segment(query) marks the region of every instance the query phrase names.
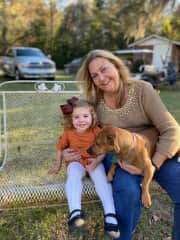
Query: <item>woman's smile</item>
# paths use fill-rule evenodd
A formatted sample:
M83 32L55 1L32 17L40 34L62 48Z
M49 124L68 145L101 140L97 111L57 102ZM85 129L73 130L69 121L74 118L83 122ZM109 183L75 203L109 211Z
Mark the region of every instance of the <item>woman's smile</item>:
M104 58L98 57L100 58L96 58L90 62L89 67L89 71L91 75L93 81L95 85L105 92L117 92L119 88L120 83L119 78L119 74L117 68L111 62Z

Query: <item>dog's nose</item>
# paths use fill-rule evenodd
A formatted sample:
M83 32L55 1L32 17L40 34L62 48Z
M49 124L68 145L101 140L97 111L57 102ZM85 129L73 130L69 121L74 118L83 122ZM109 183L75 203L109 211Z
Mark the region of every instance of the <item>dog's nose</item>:
M91 147L87 149L87 153L91 155L92 154L92 150Z

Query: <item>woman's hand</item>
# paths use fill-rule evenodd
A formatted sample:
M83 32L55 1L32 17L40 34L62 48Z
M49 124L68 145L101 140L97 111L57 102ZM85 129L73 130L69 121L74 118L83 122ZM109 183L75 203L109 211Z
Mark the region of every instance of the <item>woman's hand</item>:
M143 173L142 169L138 168L133 165L127 163L123 161L118 161L119 166L124 170L131 174L136 175L142 175Z
M153 157L152 159L153 165L155 165L158 170L161 166L162 166L166 159L167 161L168 157L165 156L158 152L156 152Z
M77 152L70 148L66 148L68 149L63 150L62 154L63 156L63 160L64 158L65 162L78 161L81 159L81 156L79 152Z
M100 162L96 159L98 158L90 158L88 159L89 163L90 164L86 165L86 168L87 172L91 172L92 171L96 168L99 163Z

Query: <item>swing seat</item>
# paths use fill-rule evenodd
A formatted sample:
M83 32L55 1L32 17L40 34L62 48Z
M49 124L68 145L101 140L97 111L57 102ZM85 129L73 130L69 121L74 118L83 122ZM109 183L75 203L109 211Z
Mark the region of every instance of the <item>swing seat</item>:
M54 165L56 161L55 146L58 139L63 130L63 117L59 105L64 104L67 98L74 96L78 96L83 93L78 87L78 82L72 81L9 81L0 84L0 101L1 105L0 114L1 119L0 124L0 176L0 210L7 209L29 208L42 207L48 207L54 205L62 205L67 203L65 193L65 188L66 171L64 165L58 175L48 175L48 169ZM97 197L94 186L89 179L85 179L84 182L82 198L83 202L97 201ZM14 91L15 86L19 91Z

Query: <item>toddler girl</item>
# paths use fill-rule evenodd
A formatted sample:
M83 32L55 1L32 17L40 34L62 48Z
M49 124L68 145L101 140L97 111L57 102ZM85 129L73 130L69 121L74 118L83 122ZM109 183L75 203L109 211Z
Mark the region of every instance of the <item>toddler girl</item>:
M50 174L57 174L60 170L62 163L62 151L67 148L72 149L80 153L80 157L78 161L66 161L67 173L67 179L65 189L69 207L70 213L68 221L69 229L72 230L72 229L82 227L85 223L84 217L81 208L81 197L83 185L82 180L88 171L88 173L95 186L96 191L102 203L104 211L104 227L105 231L110 237L114 238L118 238L120 235L120 233L115 213L115 209L113 200L111 184L107 182L107 180L103 164L101 162L104 156L103 155L96 157L96 166L89 168L90 164L94 162L94 157L89 155L86 150L92 145L96 136L100 129L97 125L97 119L95 111L93 106L88 101L82 100L78 100L75 96L74 98L67 100L67 105L61 105L61 109L63 113L64 117L64 125L65 129L56 146L57 150L56 161L56 165L47 172Z

